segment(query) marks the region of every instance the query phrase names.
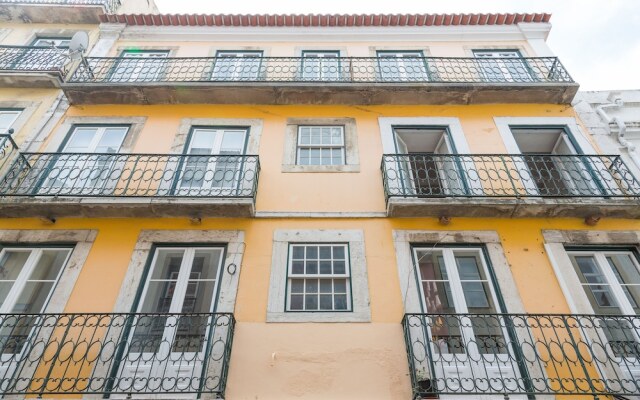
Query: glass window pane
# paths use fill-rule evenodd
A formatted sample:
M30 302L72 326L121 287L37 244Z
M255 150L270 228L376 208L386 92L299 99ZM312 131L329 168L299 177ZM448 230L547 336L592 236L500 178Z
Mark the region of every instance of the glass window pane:
M293 295L291 296L290 309L293 310L303 310L303 300L304 296L302 295Z
M96 153L117 153L119 150L126 134L129 128L123 127L114 127L112 128L107 128L101 138L95 150Z
M226 152L225 154L241 154L244 152L245 138L245 131L225 131L222 141L221 150Z
M345 274L346 272L346 266L344 261L334 261L333 266L333 273L336 274Z
M482 312L490 313L495 311L491 300L487 282L462 282L462 286L467 306L469 310L476 309L475 311L481 311L479 309L483 309Z
M213 151L214 142L216 137L217 132L213 130L196 129L194 130L191 138L189 154L211 154Z
M157 251L157 257L151 278L152 280L164 279L177 280L178 274L184 255L184 250L175 250L161 249Z
M607 283L605 278L596 262L595 258L592 256L574 256L570 258L574 261L574 267L577 263L577 270L580 279L582 283L588 283L592 284Z
M305 283L305 292L308 293L317 293L318 291L318 280L314 279L307 279Z
M182 313L206 313L211 311L216 281L190 281L187 285L187 290L183 302Z
M318 296L315 294L311 295L306 295L305 298L305 309L308 310L317 310L318 308Z
M342 246L333 246L333 258L336 259L344 259L345 257L344 247Z
M222 253L221 249L203 249L195 251L194 258L192 264L190 279L208 279L213 280L217 279L220 260Z
M0 305L1 307L4 303L6 298L14 283L12 282L0 282Z
M631 260L632 255L628 254L617 254L606 257L620 284L640 284L640 273L637 268L632 259Z
M318 246L307 246L306 249L306 258L309 259L317 259L318 255Z
M15 280L18 276L23 267L31 253L31 251L25 251L7 250L0 261L0 280Z
M333 308L333 296L331 295L320 295L320 309L323 310L332 310Z
M331 247L329 246L320 246L319 249L319 255L320 259L331 259Z
M49 296L54 284L53 282L27 282L24 287L11 311L13 313L22 313L29 314L42 312L46 301Z
M304 293L304 280L302 279L292 279L291 282L290 289L291 293Z
M346 279L335 279L333 280L334 286L334 293L346 293L347 287L347 283Z
M330 279L323 279L321 280L320 281L320 292L323 293L332 293L332 280Z
M335 295L334 298L334 306L335 310L346 310L348 309L347 304L347 296L345 295Z
M0 112L0 133L5 133L6 130L10 128L12 124L18 116L21 113L16 111L16 112L11 111L9 112Z
M320 274L330 274L332 273L331 262L332 261L321 261L320 264Z
M293 259L303 259L304 257L304 247L300 246L292 246L292 255Z
M480 270L479 264L476 256L457 256L455 257L459 275L461 280L483 280L484 277Z
M302 261L293 261L292 264L292 274L304 274L304 262Z
M87 152L90 150L90 145L94 137L97 133L98 128L92 127L77 127L71 135L65 146L64 150L67 152L80 152L78 153Z
M55 280L63 267L70 250L44 250L31 275L28 279L31 280Z

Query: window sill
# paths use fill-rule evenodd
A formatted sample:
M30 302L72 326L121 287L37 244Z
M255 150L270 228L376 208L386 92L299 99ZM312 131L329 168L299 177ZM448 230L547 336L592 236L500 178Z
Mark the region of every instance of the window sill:
M266 321L277 323L282 322L303 323L316 322L327 323L337 322L371 322L371 317L370 312L323 312L320 311L316 312L267 312L267 316Z
M282 172L287 173L356 173L360 172L360 168L359 164L351 165L315 165L311 166L307 165L300 165L282 164Z

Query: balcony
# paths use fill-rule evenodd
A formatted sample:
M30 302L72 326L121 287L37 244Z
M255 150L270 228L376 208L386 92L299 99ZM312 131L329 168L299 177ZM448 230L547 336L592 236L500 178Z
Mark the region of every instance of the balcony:
M0 196L4 197L0 217L11 217L31 215L53 217L75 216L100 217L152 217L156 216L175 217L248 217L253 215L260 167L257 155L176 155L154 154L66 153L22 153L16 155L0 181Z
M111 398L130 398L142 395L153 395L160 392L168 398L195 398L206 393L218 399L224 395L235 323L233 314L218 313L196 314L4 314L0 316L0 389L4 395L36 396L107 395Z
M206 58L87 58L87 64L79 66L68 78L62 88L72 104L108 104L243 103L266 104L447 104L516 103L570 103L579 88L557 58L512 58L496 59L423 57L398 60L384 57L357 58L265 57L210 57Z
M0 21L9 22L80 24L100 24L100 15L111 13L115 13L121 4L121 0L0 0Z
M50 88L59 87L64 71L65 66L69 59L67 50L53 47L15 46L0 46L0 87L32 87Z
M505 395L568 395L611 396L622 399L626 396L636 396L640 391L640 316L600 315L477 314L405 314L403 324L414 398L435 398L439 395Z
M560 155L538 154L516 155L496 154L460 155L421 153L406 154L387 154L383 156L381 168L388 215L398 217L435 216L486 217L602 217L640 218L640 183L618 155Z

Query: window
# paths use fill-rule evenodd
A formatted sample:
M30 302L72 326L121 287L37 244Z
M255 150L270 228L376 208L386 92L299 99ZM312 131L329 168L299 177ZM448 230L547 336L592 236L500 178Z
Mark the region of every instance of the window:
M380 79L383 81L403 82L420 81L428 81L428 72L426 59L422 51L378 51L377 54Z
M333 81L340 80L341 75L340 52L338 51L302 51L302 72L301 76L304 81Z
M507 325L499 315L504 311L500 309L497 288L492 281L490 269L482 248L466 247L458 247L454 244L449 247L427 246L415 246L412 251L423 311L429 314L429 320L437 322L426 325L426 333L421 333L428 342L430 358L434 371L434 387L448 390L465 392L464 384L458 383L472 377L477 382L491 382L494 388L500 385L505 392L516 390L512 382L519 380L517 369L512 367L513 353Z
M38 314L43 313L71 252L71 248L46 248L6 247L0 251L0 314ZM0 331L0 342L3 343L2 354L13 354L20 353L30 334L34 321L25 320L18 326L9 327L12 323L7 324L6 330Z
M0 134L7 134L9 130L20 115L23 110L11 109L6 110L0 110Z
M298 140L297 165L345 165L345 151L344 126L298 126Z
M161 80L162 76L166 70L167 58L169 54L169 50L124 50L121 54L117 61L111 76L110 80L117 82L153 82Z
M638 365L638 349L640 345L640 339L637 335L637 327L632 327L633 319L622 318L606 318L605 315L640 315L640 270L639 261L636 254L631 251L577 251L567 252L577 274L583 289L595 314L603 317L598 321L614 354L619 357L626 357L632 360L633 365Z
M480 64L480 69L484 79L489 82L530 82L534 80L530 69L518 50L473 50L473 54Z
M71 195L92 194L108 194L117 186L125 161L116 156L120 149L130 126L105 125L101 126L80 125L73 127L62 146L60 154L39 158L36 165L32 166L33 173L41 173L46 170L47 177L46 181L35 188L39 194L67 194ZM32 180L37 183L37 178Z
M287 311L351 311L350 286L350 271L348 255L348 245L344 244L289 244Z
M448 127L426 127L394 126L393 131L398 159L398 167L401 178L400 182L403 187L403 192L412 194L433 196L460 195L465 193L464 174L460 160L452 156L456 151Z
M211 329L216 320L210 315L215 309L225 247L156 247L151 264L151 268L143 285L137 309L138 314L132 322L132 330L127 349L124 355L117 382L121 385L117 390L150 390L143 383L131 385L132 379L165 381L171 379L179 390L188 390L192 381L200 380L207 357L204 353L211 347L210 340L214 340Z
M542 126L510 126L511 132L520 152L523 156L515 161L525 185L529 191L542 196L563 196L600 194L597 178L592 168L601 168L573 155L580 154L577 144L566 127Z
M371 317L368 290L368 283L363 230L324 230L276 230L273 235L273 249L267 318L267 322L369 322Z
M234 128L210 127L193 127L185 149L185 155L180 176L179 187L180 193L203 194L209 194L222 191L226 194L234 193L239 188L242 171L243 157L237 157L244 154L249 129L242 127Z
M72 37L38 37L33 41L32 46L43 47L54 47L59 48L68 49Z
M220 81L254 81L259 80L262 76L262 51L217 51L212 71L211 80Z

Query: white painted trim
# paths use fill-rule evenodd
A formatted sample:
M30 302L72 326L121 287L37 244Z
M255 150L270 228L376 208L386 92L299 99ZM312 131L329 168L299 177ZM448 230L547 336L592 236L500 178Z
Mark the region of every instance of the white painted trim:
M578 291L572 291L563 271L569 269L566 267L572 267L562 244L556 243L545 243L544 247L564 296L569 306L571 313L575 314L580 313L573 298L579 295ZM580 288L580 282L578 281L578 286L576 287ZM571 282L574 284L577 282Z
M589 141L575 118L571 117L494 117L494 121L502 138L508 154L521 154L521 153L510 128L511 125L528 125L533 126L564 125L568 127L573 137L580 148L583 154L597 154L594 148Z
M395 144L393 137L393 127L405 125L418 126L422 125L427 126L439 126L448 127L452 139L456 148L457 154L469 154L470 150L467 142L459 119L454 117L379 117L378 120L380 128L380 132L384 154L392 154L396 153Z
M272 261L267 312L267 322L370 322L371 318L364 239L364 234L362 230L275 230L273 238ZM287 279L288 251L290 243L345 243L349 245L349 259L351 271L350 277L352 301L352 312L285 312Z
M526 41L528 32L517 25L478 25L468 26L425 26L403 27L366 27L362 26L350 27L231 27L142 26L127 26L121 34L121 40L152 41L170 41L174 42L191 41L263 42L335 42L339 43L350 42L371 42L375 43L394 42L435 42L468 41L478 42L487 41ZM536 23L542 32L548 32L552 24L542 23Z

